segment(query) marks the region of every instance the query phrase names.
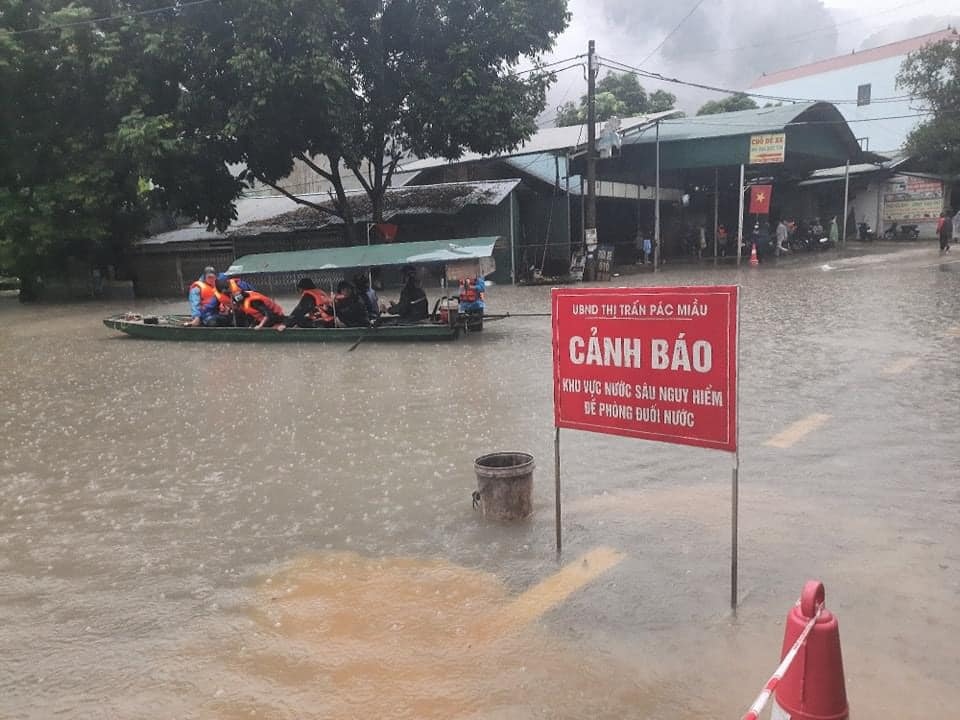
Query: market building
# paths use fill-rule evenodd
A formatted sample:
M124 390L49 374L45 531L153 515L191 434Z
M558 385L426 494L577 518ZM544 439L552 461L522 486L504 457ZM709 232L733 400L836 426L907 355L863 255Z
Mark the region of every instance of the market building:
M787 216L799 216L812 212L843 215L843 186L814 210L805 199L799 184L817 170L880 158L864 153L839 110L829 103L811 102L704 116L664 119L650 127L624 133L618 155L599 161L598 171L603 177L627 180L654 189L659 165L659 185L681 189L680 198L661 198L661 250L665 259L698 255L700 228L704 229L708 243L706 255L713 256L715 228L724 225L732 242L738 234L742 196L747 185L762 183L774 186L769 216L752 218L743 214L747 235L755 222L774 221ZM599 234L601 243L608 242L601 225Z

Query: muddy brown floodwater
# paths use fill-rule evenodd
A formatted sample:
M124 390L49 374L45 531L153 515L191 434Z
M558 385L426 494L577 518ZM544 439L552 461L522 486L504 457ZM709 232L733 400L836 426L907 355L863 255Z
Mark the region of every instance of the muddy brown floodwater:
M960 444L960 267L925 246L880 254L795 260L757 270L691 268L622 279L623 284L740 283L743 287L741 374L741 608L735 620L728 611L730 457L716 453L572 432L564 432L565 554L558 564L552 550L552 402L549 319L515 317L456 344L329 346L237 346L139 341L114 335L99 322L118 305L31 306L0 302L0 440L0 716L7 718L734 718L744 711L778 660L784 616L808 577L825 581L828 605L839 617L851 707L856 718L952 717L960 706ZM483 523L471 507L474 457L496 450L527 450L538 458L533 520L510 528ZM491 292L491 311L548 311L548 289L498 287ZM764 444L793 424L816 414L810 433ZM173 311L183 303L139 302L143 311Z

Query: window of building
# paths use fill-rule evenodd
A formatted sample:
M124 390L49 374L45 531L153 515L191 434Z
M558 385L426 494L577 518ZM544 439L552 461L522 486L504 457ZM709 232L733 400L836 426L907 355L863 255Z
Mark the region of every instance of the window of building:
M860 106L869 105L871 101L871 84L858 85L857 96L857 105Z

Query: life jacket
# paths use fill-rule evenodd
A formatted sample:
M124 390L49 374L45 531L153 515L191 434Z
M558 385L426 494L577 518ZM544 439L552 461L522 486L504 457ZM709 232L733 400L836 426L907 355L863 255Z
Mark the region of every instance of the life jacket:
M329 310L330 298L324 291L317 289L309 289L303 291L301 297L309 296L313 298L315 302L315 307L308 316L309 319L314 321L331 322L335 319Z
M215 286L212 286L201 280L198 280L191 284L190 289L199 288L200 292L200 301L201 307L206 307L214 298L222 305L230 302L228 297L217 291Z
M467 303L477 302L480 298L480 294L477 290L474 280L466 280L460 282L460 289L459 298L460 302Z
M276 315L282 317L284 316L284 312L281 306L270 298L256 291L248 291L240 307L243 312L258 322L263 320L264 316L257 308L253 306L253 301L260 301Z
M231 297L243 291L245 289L240 286L240 281L235 278L230 278L227 280L229 288L229 293Z
M469 279L461 281L459 299L460 303L467 307L473 304L480 309L484 308L482 304L485 300L485 293L483 290L484 284L480 281L476 279ZM461 310L465 309L462 306Z

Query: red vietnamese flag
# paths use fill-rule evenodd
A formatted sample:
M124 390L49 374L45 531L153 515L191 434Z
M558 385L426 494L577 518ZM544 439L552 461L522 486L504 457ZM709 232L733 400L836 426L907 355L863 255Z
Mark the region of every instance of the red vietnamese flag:
M772 185L755 185L751 187L749 214L769 214Z

